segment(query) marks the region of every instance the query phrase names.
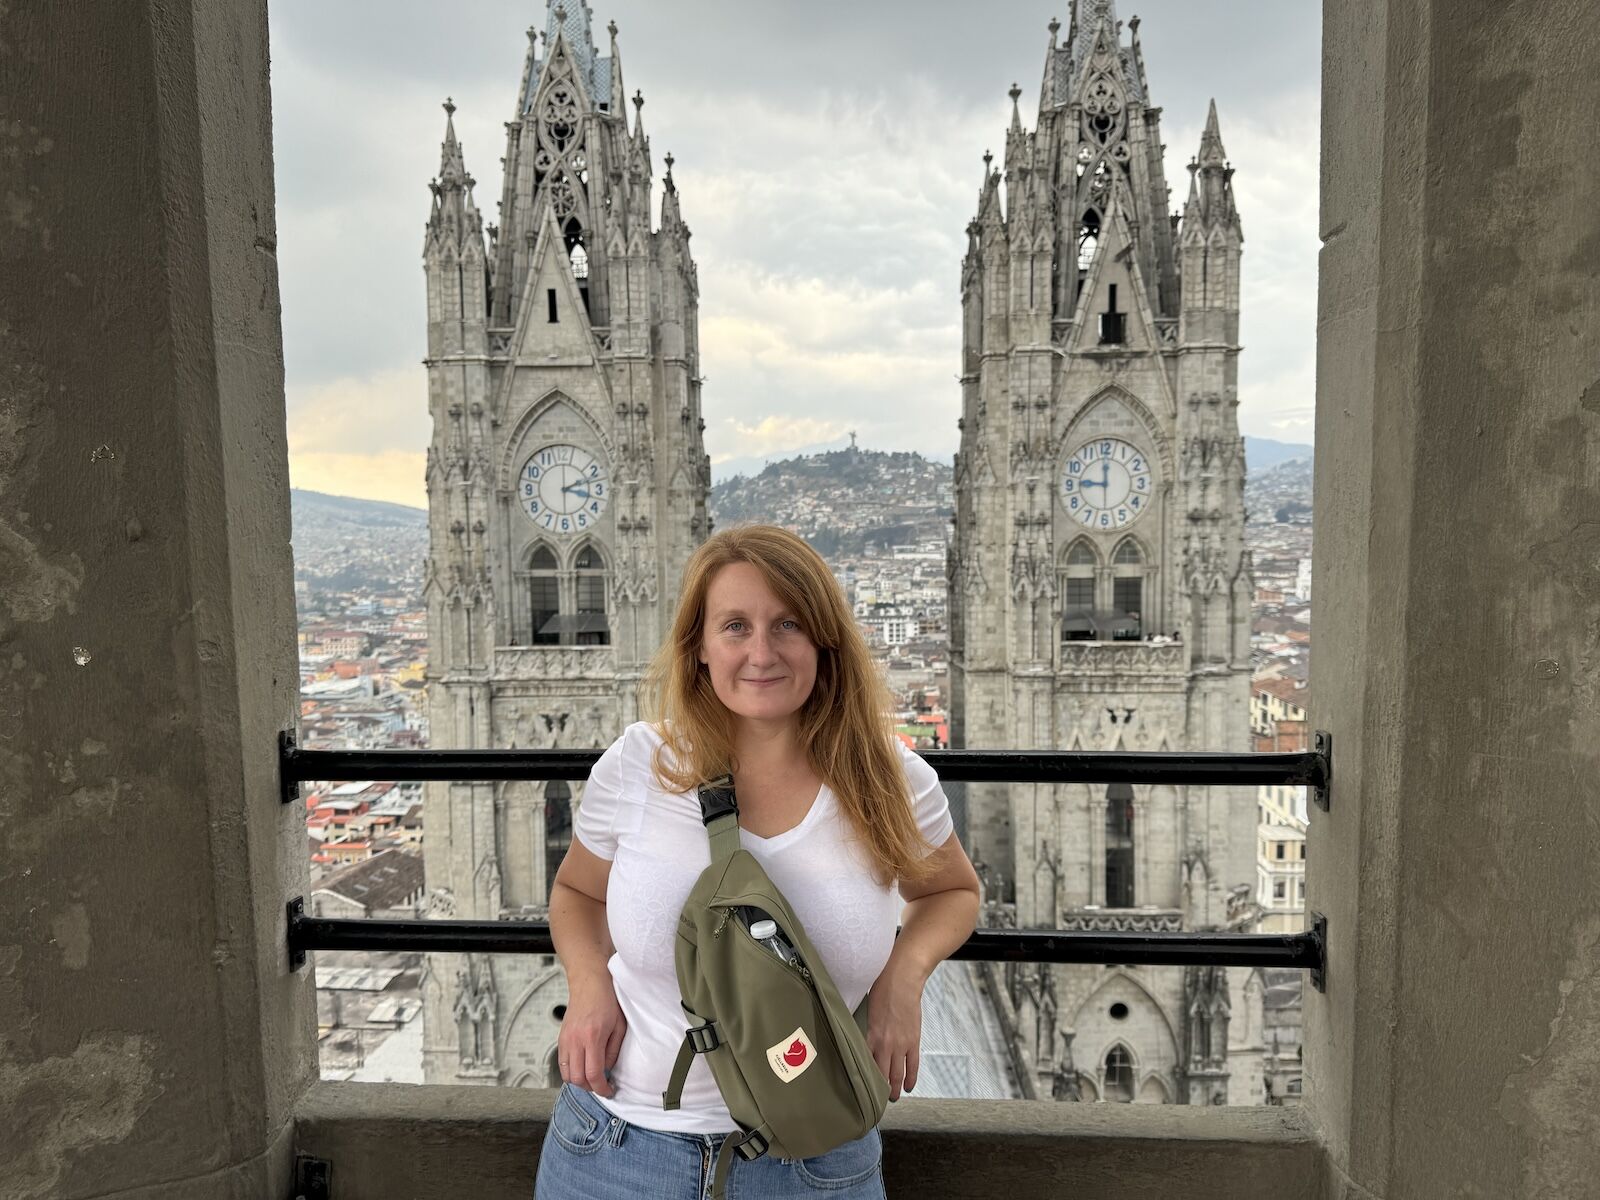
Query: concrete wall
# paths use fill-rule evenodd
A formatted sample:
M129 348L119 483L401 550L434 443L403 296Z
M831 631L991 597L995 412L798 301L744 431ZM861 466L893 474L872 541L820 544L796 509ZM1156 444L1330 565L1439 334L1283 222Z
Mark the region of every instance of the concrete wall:
M315 1072L311 982L287 973L283 902L306 885L303 813L276 798L275 735L292 724L297 682L263 0L129 0L111 5L24 1L0 6L0 829L0 1190L8 1197L272 1198L287 1195L292 1107Z
M1064 1197L1133 1200L1319 1200L1318 1149L1301 1109L1193 1109L1180 1106L1075 1105L1041 1101L951 1101L907 1099L892 1105L884 1121L884 1171L887 1194L929 1200L1059 1200ZM298 1148L333 1164L332 1186L337 1200L389 1200L404 1196L471 1197L475 1200L527 1200L556 1091L327 1083L314 1086L300 1112Z
M1337 648L1317 661L1317 724L1335 735L1333 811L1310 822L1308 906L1329 916L1328 993L1306 996L1307 1098L1327 1136L1333 1196L1590 1197L1600 1174L1600 1112L1592 1085L1600 1068L1600 825L1600 248L1600 72L1600 9L1586 0L1331 0L1326 4L1316 457L1316 620L1319 644Z

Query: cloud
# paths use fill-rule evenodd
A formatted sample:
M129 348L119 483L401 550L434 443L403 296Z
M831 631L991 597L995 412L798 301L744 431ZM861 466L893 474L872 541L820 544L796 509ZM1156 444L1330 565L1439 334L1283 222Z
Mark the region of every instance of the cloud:
M603 53L607 18L618 20L628 91L642 87L657 165L670 149L699 268L707 451L717 460L826 442L815 430L858 430L863 445L948 457L958 442L959 268L987 147L1001 154L1011 107L1004 91L1014 78L1023 86L1023 123L1033 125L1050 11L1024 5L993 7L978 21L956 0L853 6L842 36L843 11L752 0L731 17L726 2L614 0L594 11ZM439 22L436 6L416 0L348 0L336 6L278 5L271 28L285 356L296 479L346 466L352 475L328 489L357 494L402 487L420 504L420 476L394 455L420 456L427 443L421 236L445 121L438 104L449 94L485 221L495 222L502 152L531 20L543 26L542 0L485 0L472 22ZM1169 184L1181 204L1208 97L1215 94L1245 225L1240 424L1252 433L1309 440L1314 371L1317 186L1317 14L1314 6L1141 0L1142 38L1155 103L1162 104ZM1216 62L1249 61L1251 70L1218 73Z
M837 440L847 432L843 422L821 420L807 417L795 418L772 415L754 424L747 424L734 418L724 418L724 423L732 427L740 456L761 457L796 451L803 447ZM735 456L732 452L711 456L714 464L731 461Z

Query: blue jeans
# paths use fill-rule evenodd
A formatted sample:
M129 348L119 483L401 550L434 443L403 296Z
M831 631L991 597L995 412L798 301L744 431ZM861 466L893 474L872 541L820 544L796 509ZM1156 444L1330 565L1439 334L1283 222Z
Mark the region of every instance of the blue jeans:
M559 1093L539 1158L535 1200L703 1200L711 1195L714 1164L724 1136L657 1131L635 1126L611 1114L590 1092L565 1084ZM734 1154L727 1189L728 1200L784 1200L825 1196L833 1200L885 1200L881 1171L881 1143L877 1129L820 1157L797 1160L778 1159L768 1154L749 1162Z

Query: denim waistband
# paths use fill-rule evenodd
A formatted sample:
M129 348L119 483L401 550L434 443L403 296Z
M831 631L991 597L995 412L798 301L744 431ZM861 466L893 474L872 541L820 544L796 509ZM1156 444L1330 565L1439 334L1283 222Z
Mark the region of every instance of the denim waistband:
M627 1129L635 1129L663 1137L682 1140L705 1147L714 1152L719 1148L723 1140L736 1130L713 1133L695 1133L679 1131L656 1129L630 1122L612 1112L592 1092L568 1083L563 1083L562 1088L583 1111L603 1125L609 1125L612 1130L610 1141L615 1145Z

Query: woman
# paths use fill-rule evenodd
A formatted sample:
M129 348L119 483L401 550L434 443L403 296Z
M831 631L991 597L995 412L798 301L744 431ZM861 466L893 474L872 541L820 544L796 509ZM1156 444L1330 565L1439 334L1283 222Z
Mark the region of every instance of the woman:
M563 1085L540 1156L538 1200L701 1198L721 1140L735 1128L705 1061L696 1057L676 1111L662 1111L661 1097L686 1026L673 962L677 919L696 877L711 861L695 790L700 782L731 772L738 797L741 841L784 892L849 1008L870 993L868 1045L896 1100L917 1082L923 986L935 966L971 935L978 910L978 879L954 832L947 801L931 768L893 737L888 722L890 699L837 583L819 555L797 536L772 526L746 526L714 534L688 561L673 627L649 673L660 724L632 724L596 763L583 795L570 847L552 886L549 922L570 989L557 1050ZM876 1130L817 1159L734 1158L729 1195L778 1198L830 1192L836 1200L884 1196Z

